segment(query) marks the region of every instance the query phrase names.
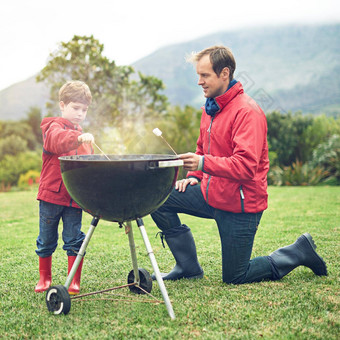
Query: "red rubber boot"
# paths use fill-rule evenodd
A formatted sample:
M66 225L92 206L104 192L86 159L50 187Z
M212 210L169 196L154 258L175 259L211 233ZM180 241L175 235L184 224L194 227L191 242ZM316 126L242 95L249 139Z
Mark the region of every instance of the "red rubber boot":
M51 271L52 261L52 256L48 256L50 257L39 257L39 267L40 279L35 288L35 292L43 292L47 290L51 285L52 279Z
M79 294L80 288L80 284L81 274L83 262L83 257L74 276L70 285L68 289L69 294L71 295L75 295ZM68 274L69 274L72 268L74 261L75 263L76 256L68 256Z

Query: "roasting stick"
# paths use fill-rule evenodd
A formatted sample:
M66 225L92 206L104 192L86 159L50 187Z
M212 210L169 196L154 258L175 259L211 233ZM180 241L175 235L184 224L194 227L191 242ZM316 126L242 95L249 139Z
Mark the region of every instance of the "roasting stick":
M175 151L162 135L162 131L160 129L156 128L154 130L153 128L153 133L157 136L162 138L169 147L174 153L176 155L178 154Z
M111 160L109 158L101 149L95 142L92 142L92 144L94 144L98 149L107 159L107 160Z

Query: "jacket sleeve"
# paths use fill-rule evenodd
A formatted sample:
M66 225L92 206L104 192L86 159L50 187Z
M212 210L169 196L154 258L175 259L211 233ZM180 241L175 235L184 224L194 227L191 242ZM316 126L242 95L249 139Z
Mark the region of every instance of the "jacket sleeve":
M202 134L200 130L200 134L199 137L197 141L197 145L195 153L199 155L205 156L204 155L203 151ZM203 177L203 172L201 171L188 171L186 178L192 177L194 177L201 181ZM200 129L201 131L201 126ZM202 124L201 125L202 127Z
M77 149L80 144L78 141L78 136L82 134L79 130L75 130L65 129L57 123L52 123L48 130L44 133L43 137L44 141L44 149L48 152L59 155L66 153L72 150Z
M203 172L207 173L214 176L230 178L236 180L252 180L255 176L262 156L266 149L266 140L267 128L265 114L256 110L251 110L242 108L238 113L233 124L231 133L232 155L228 157L217 157L209 154L205 154Z

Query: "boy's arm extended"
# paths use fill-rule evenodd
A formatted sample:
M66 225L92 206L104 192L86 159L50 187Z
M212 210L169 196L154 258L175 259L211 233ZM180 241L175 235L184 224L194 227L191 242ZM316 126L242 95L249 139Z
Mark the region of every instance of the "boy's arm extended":
M44 149L49 152L55 154L61 155L70 151L78 148L81 143L77 138L82 135L82 132L78 130L65 129L58 124L54 123L49 128L43 135L44 143Z

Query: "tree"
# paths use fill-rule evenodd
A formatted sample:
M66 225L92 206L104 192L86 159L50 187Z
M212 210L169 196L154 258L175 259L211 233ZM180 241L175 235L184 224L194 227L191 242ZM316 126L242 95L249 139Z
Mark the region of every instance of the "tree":
M303 133L313 122L313 118L310 116L304 116L299 112L294 114L290 113L284 114L275 111L267 115L268 129L268 140L271 146L271 150L277 153L277 160L280 165L286 166L290 165L297 160L304 162L309 159L305 159Z
M303 159L308 160L312 160L314 150L321 144L327 143L331 136L336 135L340 135L340 118L336 119L332 117L328 117L324 115L314 117L312 124L307 127L303 133L301 140L301 148L303 151L304 156Z
M17 135L12 134L0 139L0 161L7 155L15 156L18 154L23 152L28 151L27 145L27 141L25 140L21 137Z
M29 125L30 127L38 145L42 145L43 140L42 139L42 132L40 126L42 118L41 108L37 107L31 107L28 112L27 114L27 118L22 121L25 123L27 123L28 127Z
M37 81L45 81L51 89L50 100L47 106L49 114L53 116L59 111L58 104L58 90L67 81L72 79L85 81L90 87L93 97L93 102L90 108L87 118L91 126L91 130L98 138L105 127L110 127L114 126L124 128L126 121L133 121L137 119L149 119L154 116L164 113L167 105L167 98L161 94L164 86L161 80L151 76L145 76L140 73L136 75L132 66L117 66L115 62L102 55L105 46L92 36L75 36L68 43L62 42L56 51L51 54L47 64L37 77Z
M15 155L17 153L37 149L38 143L35 137L32 133L31 126L27 122L23 121L16 122L14 121L8 121L6 122L2 122L0 129L1 138L0 141L0 149L1 153L0 158L7 154Z
M175 148L176 152L180 153L191 152L195 152L196 148L196 144L198 137L199 133L202 110L200 109L196 109L190 106L186 106L183 108L176 106L170 109L167 115L167 119L159 124L160 129L164 132L167 137L167 141Z

